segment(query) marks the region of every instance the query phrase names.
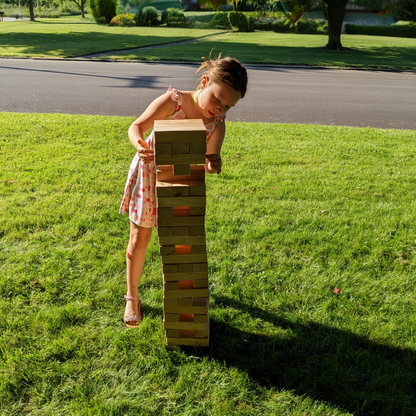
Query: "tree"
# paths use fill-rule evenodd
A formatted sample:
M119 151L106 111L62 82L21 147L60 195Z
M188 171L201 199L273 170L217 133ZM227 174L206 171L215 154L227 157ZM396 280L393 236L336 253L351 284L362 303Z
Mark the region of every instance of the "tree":
M33 22L35 21L34 10L34 1L32 0L28 0L28 5L30 17L30 21Z
M80 9L81 10L82 18L86 17L85 16L85 6L87 2L87 0L69 0L75 3Z
M342 25L345 15L345 7L349 0L323 0L324 10L327 17L328 23L328 42L325 48L332 50L343 50L341 42L341 33Z

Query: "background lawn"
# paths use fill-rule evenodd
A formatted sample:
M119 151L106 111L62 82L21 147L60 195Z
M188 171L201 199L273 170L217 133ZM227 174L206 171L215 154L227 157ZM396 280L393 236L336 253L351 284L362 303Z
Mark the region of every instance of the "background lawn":
M166 352L162 324L162 277L156 235L152 237L140 286L145 318L139 330L127 330L122 323L125 287L125 249L128 237L128 218L117 214L129 165L134 153L125 133L132 119L112 117L0 113L0 147L2 168L0 172L0 404L0 415L224 415L414 415L416 411L416 308L415 303L416 131L408 131L249 123L228 123L223 173L207 177L208 207L206 222L211 295L211 349Z
M0 26L0 56L15 57L54 57L61 58L72 57L95 53L154 45L193 39L210 34L221 32L217 30L140 27L123 27L98 25L87 20L86 22L70 22L58 19L37 19L39 22L3 22Z
M85 23L72 22L56 19L40 19L38 23L22 22L3 22L0 26L0 56L19 57L73 57L95 53L113 51L194 39L192 43L118 53L100 57L99 59L156 60L167 60L200 62L202 56L208 56L212 50L214 56L220 52L224 55L231 55L245 63L299 65L416 70L416 39L352 35L342 35L342 41L347 51L328 51L324 48L328 36L319 35L283 34L267 32L242 33L203 29L190 29L155 27L113 27L98 25L89 22Z

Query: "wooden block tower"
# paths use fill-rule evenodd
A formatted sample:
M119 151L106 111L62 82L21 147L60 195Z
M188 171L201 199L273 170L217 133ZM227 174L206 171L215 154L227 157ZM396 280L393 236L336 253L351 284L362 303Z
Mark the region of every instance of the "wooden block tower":
M167 348L172 348L176 345L203 347L209 347L209 298L206 244L204 220L206 201L205 174L204 168L206 149L206 130L202 120L165 120L154 122L154 140L155 162L157 166L157 181L156 185L157 205L158 237L163 270L163 323L165 331Z

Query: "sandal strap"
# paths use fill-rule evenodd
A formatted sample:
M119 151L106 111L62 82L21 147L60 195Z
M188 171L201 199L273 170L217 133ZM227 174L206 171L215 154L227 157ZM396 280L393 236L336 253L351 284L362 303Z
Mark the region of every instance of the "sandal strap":
M140 297L129 297L126 295L124 295L124 297L126 300L127 301L138 301L136 300L140 301L141 300Z

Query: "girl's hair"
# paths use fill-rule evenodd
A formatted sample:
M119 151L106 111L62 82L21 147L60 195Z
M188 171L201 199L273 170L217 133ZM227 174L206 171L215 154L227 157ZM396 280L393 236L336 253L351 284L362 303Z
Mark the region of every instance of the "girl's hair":
M205 74L212 81L219 84L227 84L237 91L241 92L241 99L245 96L247 88L247 72L244 66L240 62L233 58L227 57L221 59L220 56L216 59L209 59L202 63L197 72L205 69ZM202 77L200 81L201 83Z

